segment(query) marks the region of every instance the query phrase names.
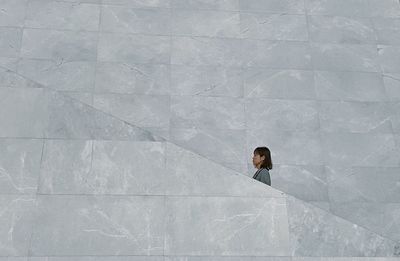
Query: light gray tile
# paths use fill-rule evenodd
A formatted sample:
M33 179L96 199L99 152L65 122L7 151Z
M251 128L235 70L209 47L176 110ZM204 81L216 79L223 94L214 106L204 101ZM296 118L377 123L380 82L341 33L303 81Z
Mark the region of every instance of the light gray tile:
M162 8L166 8L170 6L170 1L172 0L151 0L153 1L145 0L102 0L102 3L105 4L122 5L130 7L145 8L156 8L160 7Z
M240 39L223 39L199 37L172 37L171 56L171 64L176 65L200 65L223 66L240 66L244 63L243 57L241 41Z
M23 193L36 193L38 182L41 158L43 143L41 140L27 139L0 139L0 188L1 194L16 193L16 194Z
M196 9L205 9L224 10L231 10L235 11L239 10L239 0L171 0L171 7L174 8Z
M244 99L224 97L210 97L188 96L173 96L171 99L171 118L170 123L172 128L201 128L210 129L245 129Z
M102 0L60 0L63 2L68 2L80 4L81 3L85 3L100 4ZM54 0L57 1L61 1L59 0Z
M377 42L381 44L395 45L399 45L400 43L400 19L390 18L373 18L372 20L377 38Z
M320 103L319 117L322 131L333 132L344 132L367 133L392 133L392 125L390 120L393 113L390 111L390 107L385 103L379 102L329 102L325 101Z
M330 165L347 166L378 166L382 167L399 166L400 162L397 156L400 152L400 146L396 144L395 137L391 134L381 134L359 133L324 133L321 134L321 138L323 145L323 149L322 153L324 157L325 162Z
M45 143L42 159L38 192L42 194L84 194L88 189L88 175L91 170L93 141L88 140L46 140Z
M45 94L43 89L37 88L0 88L0 122L2 123L0 126L0 137L23 137L42 138L47 121L47 105L45 102Z
M18 58L12 58L4 57L0 57L0 65L4 71L5 68L6 69L10 70L14 72L17 71Z
M387 204L378 203L380 204L372 203L360 203L356 202L352 203L335 203L331 204L331 210L334 214L344 218L362 226L366 227L372 231L390 239L398 241L400 240L400 223L399 219L400 215L400 204L386 203Z
M291 261L291 257L267 257L243 256L237 257L239 256L205 256L207 257L201 256L166 256L164 261L218 261Z
M91 93L80 92L76 92L60 91L59 93L63 95L67 96L73 99L88 105L91 106L93 106L93 101L92 103L93 98L93 94Z
M394 133L400 133L400 102L395 102L390 104L392 113L393 113L391 119Z
M186 95L209 96L218 96L239 97L243 96L242 72L239 68L204 66L181 66L175 65L171 67L171 95Z
M304 2L295 0L239 0L240 10L245 11L255 11L259 12L278 13L300 14L304 14Z
M370 72L380 72L378 54L375 46L371 45L350 45L328 44L319 44L315 43L311 45L313 60L314 69L319 70L353 71Z
M115 34L107 33L101 33L98 48L98 61L116 61L123 62L146 63L170 63L170 42L169 37L163 36L130 35Z
M25 88L38 88L42 87L40 84L30 80L21 75L21 74L17 73L11 69L9 69L5 67L0 67L0 87L4 87ZM13 67L13 65L9 66L7 67Z
M244 91L245 97L262 98L260 97L282 99L315 99L316 96L314 88L313 71L291 70L270 70L263 68L248 68L243 71Z
M297 198L307 201L329 201L328 194L328 186L325 172L323 166L307 165L280 165L274 167L272 171L270 171L271 175L271 183L273 187Z
M27 59L20 59L18 67L18 72L23 75L47 87L49 87L55 90L66 91L78 91L85 92L92 91L94 86L95 70L95 62L79 61L59 61L49 60Z
M399 1L395 0L368 0L369 4L370 12L372 16L387 17L395 17L399 18L400 16L400 6Z
M107 5L102 5L101 22L100 26L102 31L107 32L133 33L156 34L170 34L171 23L170 12L168 9L136 9L123 6Z
M310 39L315 42L336 43L362 44L371 43L371 44L376 43L376 38L373 26L371 21L367 19L357 18L352 17L326 16L309 16L308 20L310 33Z
M56 257L52 256L34 257L29 257L29 261L164 261L163 256L125 256L117 255L119 256L83 256L85 257L77 256L72 256Z
M397 257L292 257L292 261L396 261Z
M246 38L258 39L273 40L283 40L306 41L308 40L307 22L305 15L270 14L254 13L240 12L241 37Z
M0 4L2 9L2 14L0 18L0 26L23 26L24 24L24 17L26 10L27 0L2 0Z
M279 100L266 99L260 98L253 98L251 99L246 99L246 126L250 129L256 129L258 130L265 129L293 131L315 131L319 129L318 104L314 101Z
M51 0L29 0L26 14L25 23L25 27L36 28L63 29L97 31L99 28L100 10L100 6L91 4L81 3L78 4Z
M0 252L2 256L28 256L30 245L30 238L32 231L32 225L35 212L35 195L0 195L0 207L1 211L0 222Z
M311 69L312 65L311 60L311 55L309 45L307 42L283 41L246 40L243 41L243 48L245 65L248 66L262 67L290 69Z
M390 46L378 45L379 60L382 68L383 72L400 72L400 47L398 46Z
M11 58L18 57L20 50L21 46L22 30L21 28L4 27L0 27L0 56L7 57Z
M310 165L322 165L323 158L322 157L322 149L319 132L305 131L288 131L263 129L261 130L247 130L247 155L252 155L254 148L261 146L266 146L271 150L272 162L279 164Z
M151 127L164 128L169 126L169 122L170 114L169 110L170 106L170 100L169 96L163 96L124 94L94 94L94 107L100 110L115 116L123 120L140 127Z
M34 228L31 251L33 256L80 255L161 255L163 251L163 231L164 201L162 197L120 197L66 196L38 196L38 213Z
M346 202L363 202L400 203L400 190L399 186L400 182L399 172L400 168L370 167L366 168L356 167L350 167L348 168L332 166L327 166L326 169L329 185L329 193L330 201L335 203Z
M191 152L171 143L167 143L167 165L165 173L166 177L166 195L197 196L221 196L244 197L282 198L285 197L284 193L244 175L230 169L224 167L199 155L195 152Z
M383 83L382 77L380 73L347 72L315 71L315 88L318 100L329 100L352 101L383 101L387 100Z
M331 15L336 16L365 17L372 16L370 7L369 0L306 0L305 3L308 14L317 15Z
M28 257L0 257L0 261L28 261Z
M169 78L170 78L170 65L143 64L123 63L114 63L100 62L97 64L96 79L96 84L95 91L101 93L120 93L156 95L164 95L169 94L170 86Z
M165 254L170 255L250 255L260 255L275 256L288 255L289 251L286 215L286 205L283 199L256 199L212 197L201 198L197 197L168 197L166 203L166 237Z
M205 10L196 10L176 9L172 11L172 20L171 27L173 35L186 35L197 36L220 37L240 37L240 17L239 12L229 12Z
M21 56L25 58L33 58L50 59L59 61L94 61L96 58L96 53L97 33L90 32L57 31L38 29L24 29L21 51Z
M382 237L372 232L333 215L327 212L289 196L287 200L288 213L291 247L291 254L294 256L348 256L393 256L395 252L395 242Z
M88 188L88 193L103 194L113 194L158 195L163 195L165 190L164 186L167 175L165 169L165 144L158 142L137 142L115 141L94 141L93 154L92 169L87 178Z
M384 73L383 75L383 79L385 87L386 92L389 99L393 101L400 101L400 73Z
M233 130L193 129L177 129L171 128L170 141L180 146L221 164L230 166L239 163L245 162L252 155L246 155L245 146L246 143L244 130Z
M318 208L326 211L330 211L330 202L328 201L310 201L306 202L309 203L314 206Z

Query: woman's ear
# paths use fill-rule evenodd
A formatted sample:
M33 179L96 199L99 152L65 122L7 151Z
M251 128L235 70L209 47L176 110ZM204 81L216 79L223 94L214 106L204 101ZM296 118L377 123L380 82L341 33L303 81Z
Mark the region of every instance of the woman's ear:
M263 162L265 160L265 156L260 156L260 158Z

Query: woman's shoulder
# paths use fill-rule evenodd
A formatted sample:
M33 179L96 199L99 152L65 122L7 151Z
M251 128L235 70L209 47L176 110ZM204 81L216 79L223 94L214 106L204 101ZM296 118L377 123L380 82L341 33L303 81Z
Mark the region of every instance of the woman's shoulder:
M262 168L261 170L260 168L260 173L264 173L269 174L269 170L266 168Z

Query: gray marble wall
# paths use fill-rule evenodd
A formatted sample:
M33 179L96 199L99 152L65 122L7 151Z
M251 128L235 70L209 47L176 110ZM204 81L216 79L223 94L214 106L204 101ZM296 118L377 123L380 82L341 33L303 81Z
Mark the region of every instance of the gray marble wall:
M145 172L139 176L144 184L128 185L126 177L109 182L107 172L120 170L117 165L124 166L126 173L135 169L117 155L134 152L124 147L114 155L115 164L109 164L101 152L96 156L95 149L107 151L107 143L96 144L95 140L135 140L157 142L167 140L215 163L246 175L252 175L251 156L254 147L264 145L270 147L275 165L271 173L273 187L312 204L365 229L361 237L379 234L386 240L400 241L400 113L400 3L396 0L238 0L191 1L171 0L160 1L122 0L0 0L0 95L1 99L0 122L2 182L0 186L3 194L23 194L28 198L16 201L26 205L19 209L28 213L32 202L44 203L43 216L61 215L49 206L58 206L57 199L33 199L28 195L53 192L73 194L64 204L92 204L91 198L76 199L75 194L157 192L161 188L156 184L151 184L154 177ZM93 167L88 161L97 161L101 178L83 174ZM339 250L342 256L368 252L357 247ZM180 188L171 183L166 187L180 191L196 191L196 186ZM309 246L300 246L294 254L311 255ZM174 251L193 251L187 246L176 243ZM60 160L70 161L61 168L50 165ZM120 203L101 201L105 208L114 204L129 204L130 200ZM313 253L333 255L332 249L321 249ZM21 175L15 180L6 176L13 171ZM22 230L20 237L24 250L27 243ZM67 144L57 144L58 140L75 140ZM98 248L107 241L99 240L93 245ZM15 202L8 195L4 202ZM69 180L71 171L75 179Z

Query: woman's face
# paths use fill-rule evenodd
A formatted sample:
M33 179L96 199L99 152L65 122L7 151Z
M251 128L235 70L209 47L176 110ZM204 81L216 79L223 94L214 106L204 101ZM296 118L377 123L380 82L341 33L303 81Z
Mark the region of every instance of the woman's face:
M262 157L256 153L255 152L252 159L254 167L259 167L264 159L266 157L262 156Z

